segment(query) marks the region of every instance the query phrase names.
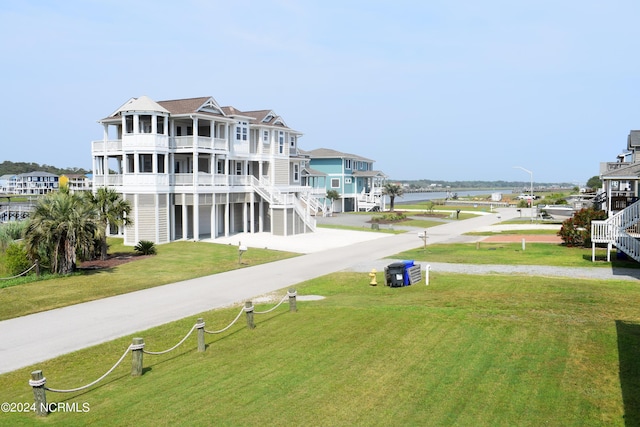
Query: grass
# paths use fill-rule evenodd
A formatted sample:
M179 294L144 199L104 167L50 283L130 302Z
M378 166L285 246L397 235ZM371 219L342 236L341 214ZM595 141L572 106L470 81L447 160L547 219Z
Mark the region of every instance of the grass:
M531 277L479 276L431 274L430 286L418 285L402 288L370 287L367 274L336 273L298 285L298 293L327 296L321 301L298 302L299 313L287 313L285 306L267 315L256 315L257 329L247 331L243 321L222 335L207 335L207 352L196 353L195 337L164 357L144 355L145 371L143 377L130 377L130 356L106 380L88 391L66 395L47 393L48 401L90 406L89 413L52 413L41 423L49 425L171 425L188 423L194 425L374 425L541 426L627 426L640 423L640 295L636 283ZM129 336L0 376L0 402L33 402L33 394L27 382L32 369L42 369L49 387L68 388L89 383L109 369L132 340ZM196 316L136 334L144 338L149 350L165 349L179 341L194 323ZM238 313L238 307L203 314L208 330L224 326ZM1 424L15 426L36 424L36 416L30 413L5 413L0 415Z
M317 227L322 228L334 229L343 230L358 231L377 232L391 234L401 234L406 232L406 230L399 230L393 229L386 227L382 227L378 229L374 229L370 227L361 226L361 227L356 226L352 226L332 224L318 224Z
M158 255L120 265L111 269L91 271L26 283L0 289L0 320L7 319L24 315L157 286L292 257L297 255L292 253L255 248L244 253L240 265L237 246L197 242L180 241L157 246ZM126 253L132 249L121 245L120 239L111 242L110 253Z
M472 232L465 233L465 235L480 236L508 235L557 235L558 230L548 229L524 229L522 230L510 230L494 231Z
M566 267L609 268L640 268L640 264L634 261L617 260L614 254L611 258L611 262L597 262L606 260L606 248L596 248L596 263L591 261L591 248L566 247L558 244L540 243L526 243L524 252L522 248L522 243L486 243L480 242L469 244L439 244L427 245L426 250L422 247L407 251L394 255L388 258L408 259L421 261L474 264L537 265L562 266Z

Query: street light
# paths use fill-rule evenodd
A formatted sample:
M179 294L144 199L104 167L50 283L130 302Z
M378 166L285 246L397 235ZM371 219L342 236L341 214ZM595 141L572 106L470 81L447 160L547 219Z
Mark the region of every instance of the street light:
M531 217L531 221L532 223L534 219L533 208L533 202L534 198L533 189L533 172L520 166L514 166L514 168L523 170L524 171L530 174L531 183L530 186L530 192L529 196L530 196Z

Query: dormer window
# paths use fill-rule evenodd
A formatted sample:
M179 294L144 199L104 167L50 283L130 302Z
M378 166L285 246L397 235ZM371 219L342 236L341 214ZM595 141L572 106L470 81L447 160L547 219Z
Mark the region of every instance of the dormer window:
M268 114L263 120L264 123L268 123L275 117L271 114Z

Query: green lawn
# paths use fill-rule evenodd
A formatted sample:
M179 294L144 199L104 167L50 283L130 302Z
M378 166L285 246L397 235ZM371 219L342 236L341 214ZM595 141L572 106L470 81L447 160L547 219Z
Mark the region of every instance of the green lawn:
M324 301L298 301L299 312L290 314L286 306L266 315L256 315L257 329L247 330L243 319L223 335L207 335L208 351L197 354L194 336L168 356L144 356L145 370L143 377L130 377L130 356L105 380L88 391L66 395L47 393L48 401L90 406L89 413L53 413L40 422L32 413L0 413L0 425L175 425L188 423L192 425L445 426L628 426L640 424L640 294L637 283L532 277L474 276L432 273L429 287L423 284L402 288L370 287L367 274L337 273L297 285L298 294L324 295ZM70 388L89 383L109 369L132 340L130 336L0 376L0 402L33 402L33 394L27 383L31 369L42 369L50 388ZM161 350L177 343L195 322L196 316L136 334L145 339L148 350ZM236 307L202 314L209 330L226 326L240 310Z
M197 242L180 241L157 246L158 255L124 264L108 270L90 271L67 276L20 284L0 289L0 320L6 319L74 304L190 279L297 256L293 253L254 248L244 253L240 265L237 246ZM131 248L123 247L120 239L115 239L112 243L110 253L130 252Z
M634 261L624 261L616 259L615 252L611 256L611 262L606 262L606 248L596 248L596 262L591 261L591 248L566 247L559 244L539 243L529 243L525 242L525 250L522 250L522 243L487 243L449 244L427 244L426 250L422 247L407 251L394 255L388 258L408 259L422 261L477 264L536 265L562 266L569 267L599 267L608 268L615 267L640 268L640 264Z

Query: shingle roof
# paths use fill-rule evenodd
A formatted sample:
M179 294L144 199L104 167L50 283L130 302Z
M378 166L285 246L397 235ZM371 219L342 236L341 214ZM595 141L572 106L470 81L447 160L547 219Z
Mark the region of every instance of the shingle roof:
M165 108L172 114L187 114L194 113L208 100L212 97L198 97L196 98L191 98L174 100L160 101L157 103Z
M303 168L301 173L304 175L317 176L326 176L327 174L325 173L312 168L306 167L304 168Z
M259 123L272 126L278 126L289 129L283 119L271 110L241 111L231 106L226 106L222 107L218 106L214 99L210 96L160 101L156 102L146 96L142 96L138 98L132 98L108 117L102 120L113 119L120 116L122 112L131 111L159 111L168 113L172 115L203 114L216 115L210 111L203 111L202 107L219 110L226 116L241 116L256 120L252 123ZM263 122L269 115L272 115L269 121Z
M138 98L132 98L128 101L115 112L118 113L130 111L150 111L168 113L168 111L160 105L148 97L146 96L142 96Z
M348 153L340 152L336 150L324 148L317 149L306 152L312 159L315 158L349 158L364 161L373 162L373 160L360 156Z
M368 170L370 171L355 171L354 170L353 175L357 177L386 177L388 176L381 171L372 170Z
M635 163L631 165L626 167L625 167L609 171L602 175L602 179L617 179L630 178L634 179L640 177L640 163Z

